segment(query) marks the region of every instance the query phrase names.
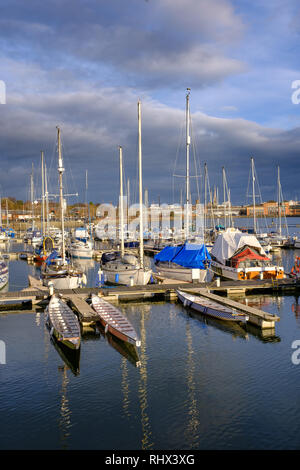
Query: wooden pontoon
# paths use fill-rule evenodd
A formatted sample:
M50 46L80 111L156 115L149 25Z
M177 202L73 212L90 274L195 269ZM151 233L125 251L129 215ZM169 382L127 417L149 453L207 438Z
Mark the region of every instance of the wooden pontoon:
M248 321L249 317L243 313L240 313L232 309L203 297L192 295L182 291L177 290L178 297L185 307L189 307L195 310L204 315L222 320L229 321L240 322L244 322Z

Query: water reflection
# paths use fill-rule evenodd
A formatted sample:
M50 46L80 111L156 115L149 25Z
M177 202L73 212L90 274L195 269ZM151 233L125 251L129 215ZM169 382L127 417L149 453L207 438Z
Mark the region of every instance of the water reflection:
M66 347L62 344L58 344L58 342L54 339L56 338L51 337L50 340L54 347L65 364L66 367L70 369L75 376L80 374L80 354L81 348L78 349L80 350L71 350L70 348Z
M128 369L128 365L127 361L125 357L123 357L121 363L122 377L121 384L121 388L123 396L123 409L125 416L129 418L131 415L129 411L129 384Z
M199 436L198 428L200 423L199 418L199 410L196 397L195 374L195 353L193 349L191 329L190 321L186 321L186 326L187 354L187 398L186 405L188 408L188 422L186 432L186 441L189 442L189 447L193 449L197 448L197 444Z
M61 448L65 450L68 448L68 440L71 434L70 432L71 424L71 411L69 407L69 401L67 395L67 386L69 382L67 371L67 366L66 365L58 367L58 369L62 374L61 400L59 425L60 431Z
M191 318L197 319L203 327L207 326L211 326L225 333L229 334L234 338L240 337L238 338L248 339L248 334L243 323L243 325L236 322L227 322L202 315L201 313L191 309L188 307L184 307L186 308L182 310L184 314L187 314Z
M300 309L299 300L299 296L295 296L295 300L291 308L296 320L297 323L300 327Z
M145 316L145 312L142 308L141 315L140 328L141 342L140 355L141 359L140 376L139 386L138 388L140 404L141 414L142 436L142 440L141 444L142 450L148 450L153 448L152 435L148 413L147 383L147 361L148 359L146 351L146 339Z

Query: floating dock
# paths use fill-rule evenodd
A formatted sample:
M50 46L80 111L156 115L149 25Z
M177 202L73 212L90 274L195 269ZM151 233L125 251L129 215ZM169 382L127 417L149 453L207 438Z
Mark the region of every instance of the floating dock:
M86 301L93 294L102 294L104 299L110 302L142 300L161 300L168 301L177 299L177 289L200 295L215 301L222 305L229 306L249 315L249 322L261 329L274 329L275 323L279 321L280 317L271 314L232 299L227 295L238 294L246 298L246 293L284 292L300 290L300 282L292 279L286 279L278 282L266 281L239 281L233 282L229 281L205 283L181 283L175 282L151 284L144 286L126 286L83 288L54 291L66 300L77 313L82 325L97 321L95 313L91 307ZM29 287L17 292L0 293L0 310L8 310L13 304L13 309L22 309L30 302L34 304L46 305L50 297L48 288L43 286L40 280L29 276Z

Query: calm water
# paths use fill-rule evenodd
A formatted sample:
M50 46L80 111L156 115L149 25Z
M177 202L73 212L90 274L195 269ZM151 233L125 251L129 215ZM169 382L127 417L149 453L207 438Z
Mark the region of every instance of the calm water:
M120 308L133 324L140 336L142 343L138 357L130 356L109 338L91 329L83 331L78 375L68 366L49 339L43 311L0 314L0 338L6 344L6 364L0 364L0 449L194 449L300 449L300 366L292 363L292 342L300 339L300 306L297 313L297 299L293 296L250 296L248 301L267 311L281 316L274 335L263 335L253 327L229 327L215 321L207 321L185 309L179 303L142 303L120 304ZM27 275L35 273L35 268L22 261L10 261L10 291L27 286ZM282 251L277 259L290 270L296 251ZM97 268L97 263L91 262L87 268L89 285L95 285ZM134 364L137 359L141 364L139 368Z

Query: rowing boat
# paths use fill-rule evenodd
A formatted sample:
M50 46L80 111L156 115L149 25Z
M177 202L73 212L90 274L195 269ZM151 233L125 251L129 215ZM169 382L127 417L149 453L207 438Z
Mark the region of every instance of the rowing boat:
M105 329L105 333L110 332L110 333L123 341L128 342L135 345L140 348L141 344L136 332L131 324L125 316L121 312L121 311L111 304L107 302L103 299L96 295L92 295L92 306L95 311L99 316L99 320Z
M46 322L50 330L50 335L55 337L54 338L59 342L72 349L79 349L81 340L80 325L77 317L69 306L61 299L55 295L52 296L46 310L47 317L46 318Z
M200 296L195 296L179 290L176 290L179 299L185 307L189 307L194 310L196 310L202 314L222 320L228 321L241 322L248 322L249 318L246 314L237 312L236 310L232 309Z

